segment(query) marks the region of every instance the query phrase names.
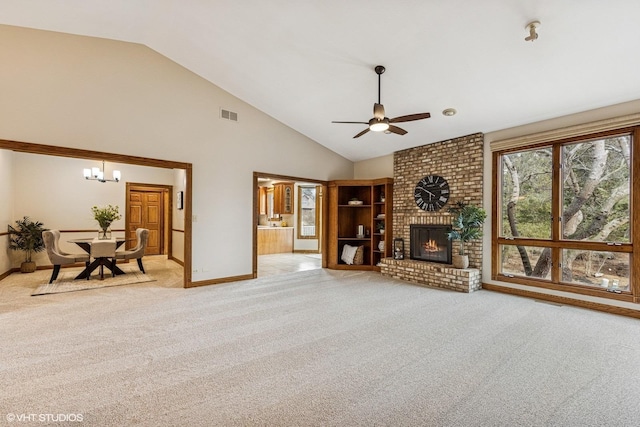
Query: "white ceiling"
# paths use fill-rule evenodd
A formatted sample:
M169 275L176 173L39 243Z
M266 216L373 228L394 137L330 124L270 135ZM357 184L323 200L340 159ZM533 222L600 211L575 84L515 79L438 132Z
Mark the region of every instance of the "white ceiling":
M631 0L263 0L0 0L0 23L145 44L308 137L353 161L381 156L403 149L477 132L488 132L640 98L640 32L638 28L640 1ZM388 69L382 76L382 101L389 117L430 111L431 119L400 124L409 133L403 136L371 132L357 139L352 139L365 125L332 124L331 120L368 121L377 98L377 76L372 68L379 63ZM542 21L536 42L525 42L525 25L532 20ZM459 111L455 117L443 117L442 111L451 106Z

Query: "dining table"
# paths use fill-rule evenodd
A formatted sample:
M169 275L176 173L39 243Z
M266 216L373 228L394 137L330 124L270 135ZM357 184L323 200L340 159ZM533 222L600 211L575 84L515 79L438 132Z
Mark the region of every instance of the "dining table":
M115 259L113 263L106 257L96 257L77 277L76 275L75 280L88 278L94 270L100 266L106 266L115 275L127 274L115 264ZM91 246L95 238L79 238L69 240L70 243L74 243L84 250L86 252L90 254L91 252ZM116 241L116 249L118 248L128 240L123 237L117 237L113 239Z

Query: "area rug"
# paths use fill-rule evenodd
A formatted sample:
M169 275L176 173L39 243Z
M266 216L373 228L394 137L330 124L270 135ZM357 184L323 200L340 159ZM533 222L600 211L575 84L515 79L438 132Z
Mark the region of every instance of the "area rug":
M126 266L122 269L126 274L120 275L113 277L105 271L104 280L100 280L99 275L92 275L90 280L73 280L79 273L78 271L68 272L61 272L58 278L51 284L47 283L39 286L31 295L34 296L51 294L72 292L84 290L90 290L108 287L127 285L155 281L150 275L141 273L137 268Z

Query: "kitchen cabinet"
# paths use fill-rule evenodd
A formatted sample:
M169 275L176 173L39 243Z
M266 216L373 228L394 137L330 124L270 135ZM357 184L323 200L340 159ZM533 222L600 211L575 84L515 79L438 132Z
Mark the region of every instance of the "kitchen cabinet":
M293 227L259 227L257 231L257 251L258 255L272 254L277 253L293 253L293 244L294 238Z
M258 190L258 214L261 215L267 215L267 187L259 187Z
M294 214L294 193L293 195L294 188L294 184L291 182L285 182L281 183L274 183L274 214Z

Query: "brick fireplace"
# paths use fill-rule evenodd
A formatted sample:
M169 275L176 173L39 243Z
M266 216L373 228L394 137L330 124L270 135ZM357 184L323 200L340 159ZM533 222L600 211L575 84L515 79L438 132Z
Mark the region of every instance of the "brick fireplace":
M412 226L424 226L447 227L451 225L451 216L446 209L458 201L462 201L482 206L483 192L484 136L480 133L394 152L393 230L395 237L403 238L405 242L404 260L385 258L381 267L381 274L416 283L468 292L479 289L481 285L482 257L482 241L474 241L464 246L469 256L470 265L469 269L455 269L447 262L418 259L412 259L411 248ZM427 175L439 175L447 180L450 190L449 202L440 211L428 212L419 208L414 201L414 192L417 182ZM457 241L451 248L453 253L457 253L458 247Z

